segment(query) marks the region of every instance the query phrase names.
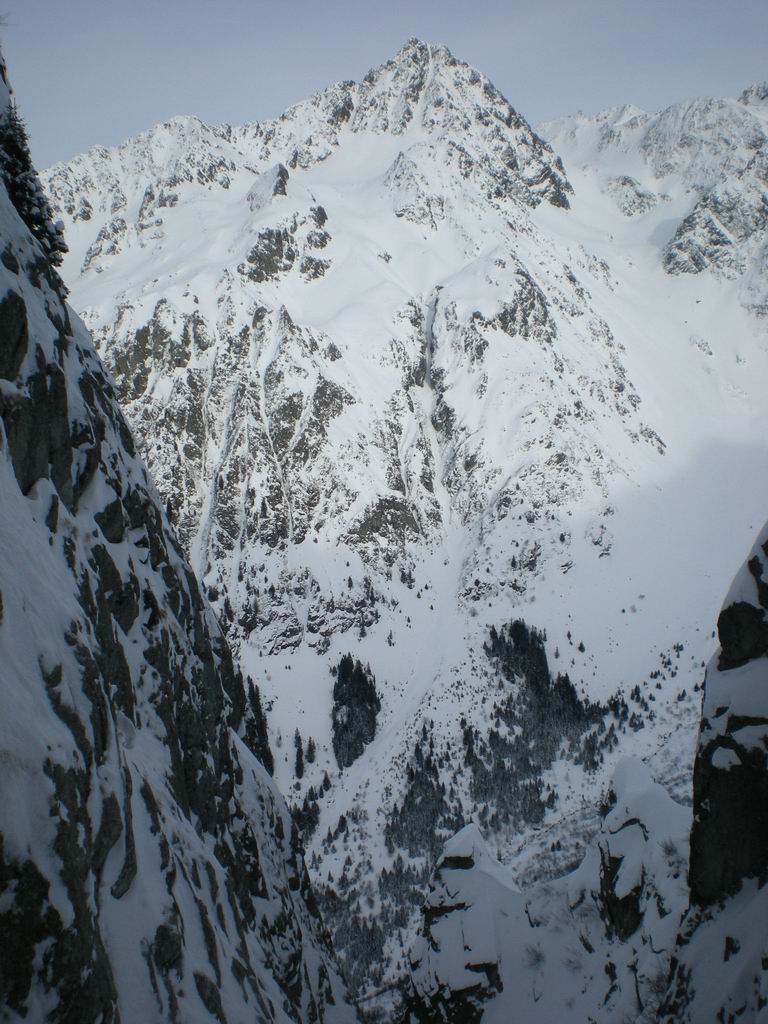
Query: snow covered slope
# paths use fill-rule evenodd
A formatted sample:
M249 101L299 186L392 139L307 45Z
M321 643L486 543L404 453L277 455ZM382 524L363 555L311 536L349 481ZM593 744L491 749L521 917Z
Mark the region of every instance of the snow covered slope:
M566 158L570 169L581 165L628 218L643 213L659 204L672 203L668 210L675 213L664 226L663 264L669 274L699 274L705 271L738 281L738 299L760 316L768 316L768 249L765 242L768 225L768 81L746 89L737 100L705 98L675 105L657 114L647 114L634 107L618 107L590 118L580 115L541 125L542 132Z
M259 708L247 695L224 638L163 513L88 332L64 302L64 289L48 257L61 249L56 229L47 222L19 124L13 120L4 64L0 63L0 734L0 1016L4 1021L111 1022L354 1021L327 943L286 804L258 758Z
M693 787L693 811L673 801L640 761L621 761L603 801L601 829L577 870L543 885L519 887L510 872L493 857L475 824L466 826L446 844L433 875L423 913L423 928L411 954L412 990L406 1017L410 1022L585 1021L663 1021L673 1024L698 1024L705 1021L768 1020L767 956L768 770L766 735L768 728L768 531L764 528L732 586L717 624L721 647L707 669Z
M479 820L507 861L530 873L532 828L557 828L559 848L536 859L538 872L561 869L600 826L594 803L620 753L648 758L681 793L689 783L698 711L694 691L715 642L702 623L714 622L723 587L767 506L765 384L768 377L768 327L761 316L759 256L766 239L758 202L765 118L759 87L739 101L702 101L653 117L628 110L551 127L553 150L482 75L441 48L413 41L361 83L340 83L265 124L213 128L187 116L159 126L113 150L94 149L44 176L71 249L62 269L77 309L90 325L160 493L243 668L263 681L279 783L298 807L308 853L356 987L369 993L405 967L400 953L441 841L471 818ZM736 182L744 198L741 233L730 227L729 258L687 263L671 256L702 231L683 226L701 202ZM547 714L552 701L561 711L542 757L514 737ZM376 698L334 676L348 651L375 678ZM527 765L511 796L505 770ZM363 751L341 767L333 750ZM339 743L339 723L354 732L354 743Z
M686 870L691 811L675 803L661 786L653 782L643 762L625 760L618 766L612 781L600 832L577 871L546 885L523 891L516 886L503 866L493 858L476 826L470 824L447 844L433 876L424 911L423 931L412 953L413 994L407 1020L499 1024L517 1020L529 1023L574 1022L656 1021L681 918L687 904Z

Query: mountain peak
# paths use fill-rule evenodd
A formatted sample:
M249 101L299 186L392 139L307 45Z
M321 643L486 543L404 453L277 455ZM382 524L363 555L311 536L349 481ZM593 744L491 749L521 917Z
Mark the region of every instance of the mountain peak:
M424 64L435 63L456 64L457 60L446 45L430 43L415 37L410 37L387 64L394 64L406 62Z
M352 130L401 135L413 129L434 139L440 137L449 145L464 152L478 147L492 163L498 163L515 176L519 176L524 164L536 164L535 173L522 173L523 180L547 181L551 203L567 207L566 193L571 191L562 167L548 146L485 75L470 65L457 59L444 44L431 44L411 37L391 60L368 73L350 98L349 124Z
M378 109L384 103L389 109L385 128L399 134L412 122L418 105L426 106L428 95L442 104L451 89L451 81L439 73L444 69L460 64L445 46L431 44L412 37L400 49L393 58L368 72L360 86L360 98L365 105L371 106L370 99Z
M768 107L768 80L753 84L746 88L739 97L739 102L745 105L752 106L764 106Z

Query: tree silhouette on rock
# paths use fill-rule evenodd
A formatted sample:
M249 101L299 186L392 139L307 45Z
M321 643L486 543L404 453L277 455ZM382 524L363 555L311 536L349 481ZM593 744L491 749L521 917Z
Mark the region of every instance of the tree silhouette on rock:
M334 703L332 714L332 745L338 763L341 768L350 766L362 753L366 745L373 740L376 730L376 719L381 706L375 685L375 679L369 668L364 668L359 661L354 661L350 653L342 657L337 670L333 693Z

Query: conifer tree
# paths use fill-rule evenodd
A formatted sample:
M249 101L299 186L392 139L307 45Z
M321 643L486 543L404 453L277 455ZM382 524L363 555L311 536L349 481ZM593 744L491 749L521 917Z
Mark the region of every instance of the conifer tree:
M332 745L339 767L348 767L361 755L365 746L373 740L376 730L376 719L381 706L370 667L364 668L360 662L353 659L351 653L342 657L336 672L336 680L333 691L334 705L332 712Z
M15 106L12 102L8 109L0 119L0 175L16 211L38 241L51 264L60 265L67 248L63 236L63 226L60 221L54 222L50 205L33 165L28 142L26 127Z
M269 742L267 719L262 707L260 695L258 688L248 676L246 682L247 705L244 720L244 739L247 746L260 760L271 776L274 772L274 759Z

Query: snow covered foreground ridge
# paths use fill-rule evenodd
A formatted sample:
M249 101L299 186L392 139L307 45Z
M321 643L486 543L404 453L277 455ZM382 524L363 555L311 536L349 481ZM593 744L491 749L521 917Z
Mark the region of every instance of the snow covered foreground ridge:
M665 987L679 923L687 905L686 869L691 810L679 805L652 779L644 763L626 759L617 767L611 784L610 803L599 834L576 872L531 890L521 891L512 881L508 871L491 855L476 826L470 824L447 844L434 874L424 913L424 933L412 952L413 1003L408 1020L478 1022L490 1024L584 1021L604 1022L653 1020Z
M0 888L0 1016L4 1021L109 1022L339 1022L355 1020L322 929L289 810L258 759L259 707L246 699L242 678L163 513L87 331L67 307L44 241L59 237L35 202L35 176L16 121L14 147L0 150ZM4 67L0 62L0 126L7 133L10 98ZM23 196L16 177L9 195L7 174L26 159Z
M654 116L626 110L551 130L566 165L484 77L439 47L413 42L361 83L341 83L267 123L214 129L192 118L178 118L111 150L95 149L45 175L71 250L62 268L74 302L93 330L161 496L244 670L260 681L268 708L277 780L295 805L328 923L358 995L372 996L406 970L403 960L435 854L453 831L477 817L521 876L558 873L578 859L600 823L594 805L620 755L653 756L654 774L683 794L690 784L701 677L723 588L768 507L765 404L767 321L761 318L759 256L766 238L753 202L766 134L761 90L739 101L696 101ZM744 228L704 245L708 264L696 274L666 259L670 244L695 207L727 186L738 194ZM337 701L338 669L349 652L374 690L368 700ZM530 722L548 724L546 744L518 738ZM552 851L532 828L542 822L557 834Z
M422 933L411 954L412 990L408 1021L506 1022L511 1021L663 1021L667 1024L702 1024L706 1021L768 1021L768 605L768 530L765 526L730 591L717 624L721 647L707 670L693 788L693 811L674 802L641 762L624 760L616 768L605 802L600 832L577 870L548 884L520 890L507 870L490 853L476 825L467 826L447 843L435 869L423 914Z

